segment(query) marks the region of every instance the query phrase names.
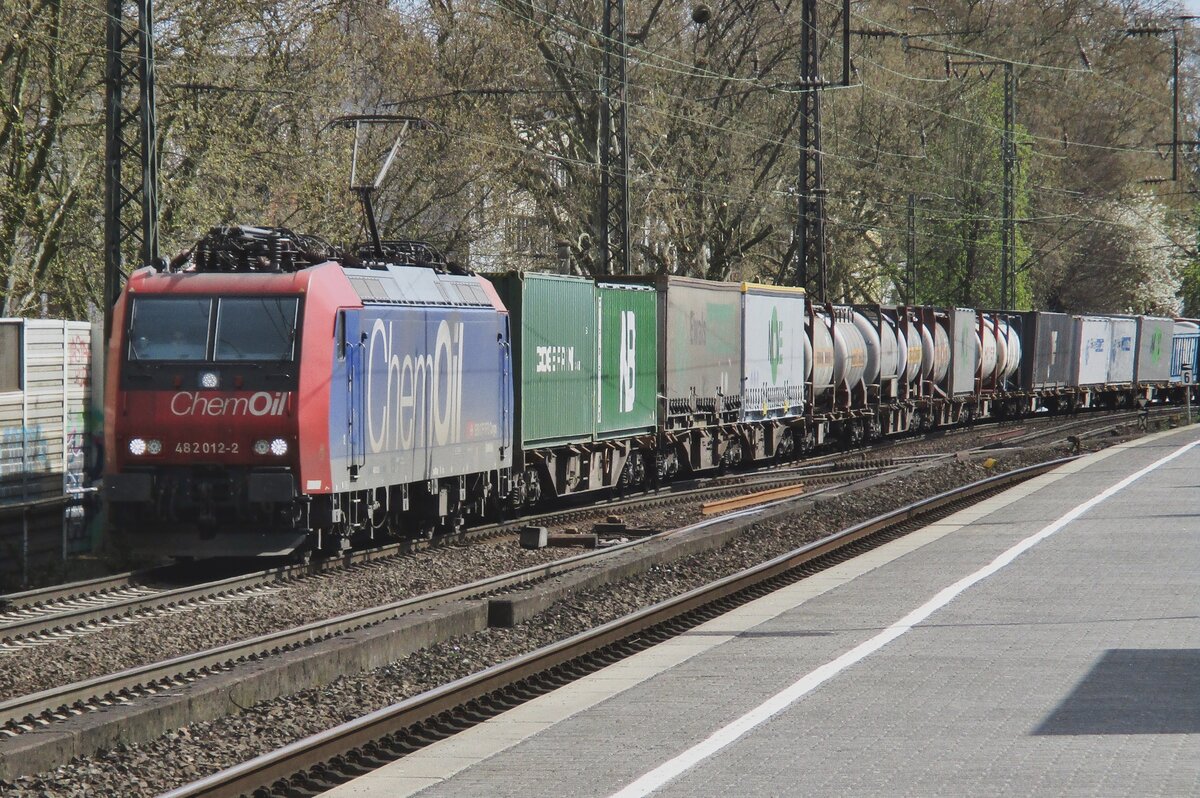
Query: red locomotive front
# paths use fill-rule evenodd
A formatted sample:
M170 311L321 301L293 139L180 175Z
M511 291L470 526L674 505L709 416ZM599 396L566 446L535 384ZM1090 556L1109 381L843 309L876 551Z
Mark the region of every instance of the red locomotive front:
M341 291L314 291L325 272L340 274L337 265L292 273L239 274L135 272L115 310L106 393L106 496L110 504L116 540L138 553L210 554L213 537L220 536L222 554L287 553L304 541L306 503L299 486L304 476L310 489L328 482L327 433L329 374L303 362L328 363L332 352L329 331L305 343L305 325L319 331L332 326L332 307ZM307 391L307 409L302 413L300 399ZM306 458L305 444L320 450Z

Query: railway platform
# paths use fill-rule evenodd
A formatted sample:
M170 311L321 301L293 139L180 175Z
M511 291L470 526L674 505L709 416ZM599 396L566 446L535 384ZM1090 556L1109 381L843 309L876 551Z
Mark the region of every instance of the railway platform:
M871 552L822 572L327 793L332 798L375 796L640 796L951 795L1179 796L1200 794L1200 426L1150 436L1092 454Z

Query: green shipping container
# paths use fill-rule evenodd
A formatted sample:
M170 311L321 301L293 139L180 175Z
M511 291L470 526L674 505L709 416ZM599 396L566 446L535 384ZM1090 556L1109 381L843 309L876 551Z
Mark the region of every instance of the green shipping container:
M490 278L509 311L513 351L515 400L518 410L514 437L527 449L591 441L594 434L596 397L595 372L597 344L595 335L596 285L588 278L532 273L513 273Z
M625 285L601 283L597 286L598 346L599 371L596 433L598 438L614 438L653 431L656 423L657 407L657 293L652 285Z

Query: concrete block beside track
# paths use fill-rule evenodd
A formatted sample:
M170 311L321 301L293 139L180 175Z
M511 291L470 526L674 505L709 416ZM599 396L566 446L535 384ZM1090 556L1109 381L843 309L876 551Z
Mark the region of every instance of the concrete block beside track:
M377 668L436 643L486 629L488 608L485 601L461 601L405 616L256 661L239 663L230 669L160 693L86 713L38 731L33 731L0 741L0 779L10 780L55 768L76 756L85 756L116 745L148 741L174 729L242 711L245 707L330 683L338 677Z

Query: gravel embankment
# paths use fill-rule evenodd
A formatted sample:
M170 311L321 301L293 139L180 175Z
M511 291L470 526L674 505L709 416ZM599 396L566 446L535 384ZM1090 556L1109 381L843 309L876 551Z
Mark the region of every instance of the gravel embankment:
M514 629L492 629L435 646L374 671L347 676L328 686L251 707L239 715L191 725L148 743L118 747L99 755L75 761L52 772L6 784L0 781L0 796L19 796L152 795L355 717L665 599L790 550L829 533L908 503L1004 471L1066 455L1060 447L997 455L994 469L986 469L978 462L954 462L888 482L885 488L824 501L817 509L781 517L756 525L722 549L659 567L641 577L577 595ZM1085 449L1101 448L1111 441L1086 445Z

